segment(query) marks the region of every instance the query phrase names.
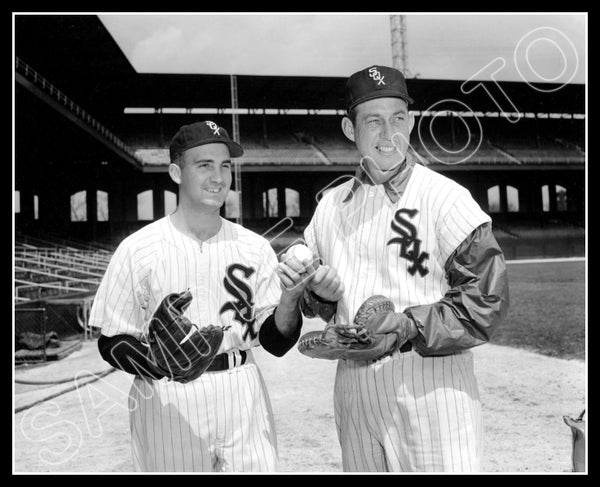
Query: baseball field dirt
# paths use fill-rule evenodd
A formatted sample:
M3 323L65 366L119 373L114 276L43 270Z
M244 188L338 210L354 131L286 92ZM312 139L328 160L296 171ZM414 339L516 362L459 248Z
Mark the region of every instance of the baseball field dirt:
M44 366L18 369L15 374L17 381L58 381L79 375L78 388L73 381L50 386L15 383L14 406L19 411L14 417L14 472L132 472L127 404L127 398L132 376L118 370L86 385L93 378L85 375L91 372L97 375L111 369L98 355L95 341L87 341L82 348L63 360ZM576 416L586 405L586 363L582 360L564 360L509 347L487 344L473 350L484 415L485 443L483 470L490 473L562 473L571 471L571 432L562 419L563 415ZM309 358L293 349L282 358L277 358L260 349L254 349L255 358L261 369L269 391L276 421L281 472L306 473L333 473L342 471L340 450L336 434L333 412L333 386L336 362ZM321 320L306 320L303 331L317 330L323 327Z

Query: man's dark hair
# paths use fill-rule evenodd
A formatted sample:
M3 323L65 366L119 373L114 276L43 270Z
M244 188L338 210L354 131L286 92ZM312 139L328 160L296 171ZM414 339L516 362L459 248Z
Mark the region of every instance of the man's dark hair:
M353 125L355 124L357 115L356 107L355 107L348 111L347 112L347 116L351 121Z
M171 161L174 164L178 165L182 170L185 165L185 162L183 157L183 153L182 153L178 155Z

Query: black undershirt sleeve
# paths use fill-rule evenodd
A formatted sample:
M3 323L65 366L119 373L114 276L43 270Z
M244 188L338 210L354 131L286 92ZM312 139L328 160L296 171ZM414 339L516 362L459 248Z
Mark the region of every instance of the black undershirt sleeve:
M263 348L274 356L281 357L287 353L292 348L299 338L302 326L301 315L299 314L299 322L294 332L290 337L286 337L281 334L277 328L275 320L275 310L263 323L259 331L259 341Z
M164 375L157 371L147 357L146 348L142 343L131 335L122 334L109 337L102 334L98 340L98 347L100 354L104 360L114 367L131 374L138 375L154 379L161 379Z

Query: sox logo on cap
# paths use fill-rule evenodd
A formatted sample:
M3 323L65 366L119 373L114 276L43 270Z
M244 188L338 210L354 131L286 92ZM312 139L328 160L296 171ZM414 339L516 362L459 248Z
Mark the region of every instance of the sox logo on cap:
M381 74L377 69L376 67L373 67L369 69L369 77L373 78L376 81L378 81L378 85L382 84L385 85L384 78L384 76L381 76Z
M221 135L219 131L219 128L216 123L215 123L211 121L206 121L206 124L214 131L214 135Z

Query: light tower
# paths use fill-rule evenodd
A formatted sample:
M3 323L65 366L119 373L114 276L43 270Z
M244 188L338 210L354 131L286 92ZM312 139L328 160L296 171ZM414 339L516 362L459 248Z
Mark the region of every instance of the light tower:
M410 77L410 72L408 66L408 61L406 27L406 15L390 15L391 40L392 60L392 66L402 72L407 78Z
M235 142L240 143L238 108L237 79L237 75L230 75L231 100L232 114L232 137ZM238 215L235 222L241 225L243 224L241 175L241 165L242 161L241 158L233 158L234 181L234 185L238 200Z

